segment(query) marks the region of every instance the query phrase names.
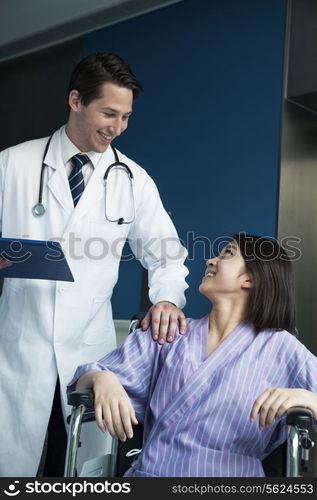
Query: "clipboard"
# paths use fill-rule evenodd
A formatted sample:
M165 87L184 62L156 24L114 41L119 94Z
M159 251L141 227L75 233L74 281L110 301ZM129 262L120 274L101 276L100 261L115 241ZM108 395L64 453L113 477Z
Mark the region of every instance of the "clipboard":
M12 238L0 238L0 256L14 263L12 265L0 270L0 277L53 280L56 281L69 281L74 282L74 279L59 241L47 241Z

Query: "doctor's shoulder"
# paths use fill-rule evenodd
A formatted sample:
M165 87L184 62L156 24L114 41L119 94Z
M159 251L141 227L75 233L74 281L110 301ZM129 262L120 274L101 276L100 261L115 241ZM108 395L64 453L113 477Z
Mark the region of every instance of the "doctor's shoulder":
M43 151L48 140L48 136L43 138L30 140L11 146L0 152L0 161L4 166L12 161L13 162L20 162L20 164L25 164L36 159L38 157L42 158Z
M136 209L139 210L141 205L142 207L144 204L148 206L149 201L151 201L151 207L155 209L157 214L162 214L162 207L163 207L159 190L153 178L149 175L147 171L134 161L122 153L118 149L117 151L119 155L119 160L129 166L130 169L133 175L135 197Z
M155 184L153 180L146 170L143 168L133 160L128 157L119 150L116 147L117 153L118 151L120 161L127 164L129 167L134 177L135 182L140 186L144 185L146 183L150 183L148 182Z

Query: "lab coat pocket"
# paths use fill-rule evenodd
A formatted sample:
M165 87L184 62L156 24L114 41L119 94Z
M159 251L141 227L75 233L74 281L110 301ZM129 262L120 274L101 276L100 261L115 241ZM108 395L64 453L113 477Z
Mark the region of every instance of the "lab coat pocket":
M89 325L85 332L84 343L87 344L100 344L106 341L108 335L107 334L111 328L109 328L109 323L112 322L112 317L110 307L110 298L111 294L108 294L100 296L95 296L92 303L91 314Z
M16 284L11 280L10 283L6 283L0 300L0 340L13 341L18 339L21 335L24 322L25 299L26 299L25 289L23 287Z

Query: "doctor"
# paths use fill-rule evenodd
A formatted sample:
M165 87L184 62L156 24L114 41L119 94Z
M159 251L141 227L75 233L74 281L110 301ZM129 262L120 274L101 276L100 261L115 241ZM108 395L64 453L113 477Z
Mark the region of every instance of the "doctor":
M64 448L59 444L56 451L50 447L57 441L58 429L53 429L60 412L60 398L64 419L68 414L65 398L65 388L77 366L99 358L116 347L110 299L118 277L118 271L123 245L127 239L133 251L149 274L149 296L153 305L143 321L144 330L152 323L153 337L162 343L173 340L178 321L183 334L187 325L181 309L185 305L184 291L187 287L185 279L188 272L184 264L186 252L179 242L174 226L164 209L154 182L142 168L118 151L119 161L129 167L133 177L133 190L130 176L125 168L113 168L109 173L106 191L104 177L107 168L116 161L112 143L127 128L134 97L143 89L128 65L115 54L94 54L83 59L73 70L68 93L69 115L68 123L53 134L47 151L48 137L23 143L0 153L0 231L4 237L60 240L74 277L75 282L58 282L41 280L5 279L0 304L0 375L1 393L0 416L1 427L0 476L36 476L49 423L48 457L53 452L53 464L58 462L58 451L64 457ZM94 437L90 437L89 458L104 453L104 446L93 424ZM39 217L31 212L37 201L43 155L44 156L42 202L45 212ZM63 475L61 462L58 469L45 468L45 475ZM75 171L74 154L83 166ZM9 263L1 259L0 268ZM120 217L126 223L118 224ZM93 432L87 425L87 433ZM61 432L65 433L63 422ZM73 179L77 174L78 182Z

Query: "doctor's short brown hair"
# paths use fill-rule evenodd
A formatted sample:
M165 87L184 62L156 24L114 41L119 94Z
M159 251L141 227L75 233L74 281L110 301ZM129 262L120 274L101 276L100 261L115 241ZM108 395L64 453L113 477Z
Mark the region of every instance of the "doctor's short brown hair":
M102 85L109 82L132 90L134 99L143 89L141 84L136 78L129 65L125 63L121 57L112 53L97 53L89 55L80 61L73 70L70 79L68 90L67 99L71 90L77 90L80 95L81 101L84 106L88 106L93 100L98 99L101 95L101 89Z
M246 321L253 324L258 332L267 329L286 330L292 333L296 333L295 322L295 289L293 269L291 260L283 247L274 239L266 238L254 235L243 233L233 235L233 239L237 242L247 270L253 283L250 293Z

